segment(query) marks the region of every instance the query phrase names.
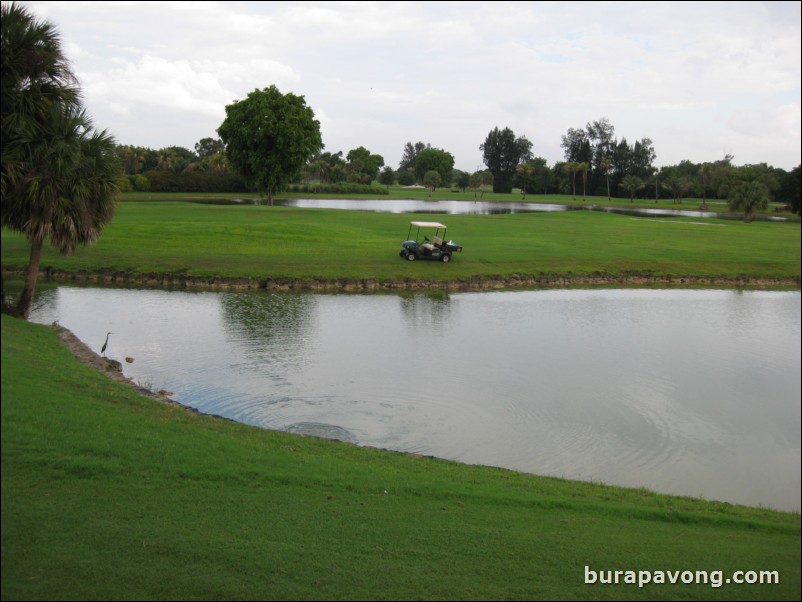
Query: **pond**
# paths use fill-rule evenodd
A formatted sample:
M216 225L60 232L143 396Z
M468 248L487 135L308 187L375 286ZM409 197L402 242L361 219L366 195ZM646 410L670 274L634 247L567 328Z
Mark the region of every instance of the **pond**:
M800 292L689 290L584 290L375 295L157 291L43 286L31 318L42 323L60 322L98 352L109 330L108 356L122 362L126 374L142 385L174 392L174 399L200 410L262 427L335 438L359 444L529 472L789 510L800 509Z
M335 199L315 198L313 199L294 199L276 200L274 205L304 208L355 210L394 213L468 215L490 215L541 212L595 211L637 216L668 217L713 217L742 219L742 216L707 211L683 210L664 207L609 207L592 204L582 205L571 205L547 203L468 200L377 199ZM208 198L192 199L192 202L203 204L222 204L226 205L251 204L259 201L251 199Z

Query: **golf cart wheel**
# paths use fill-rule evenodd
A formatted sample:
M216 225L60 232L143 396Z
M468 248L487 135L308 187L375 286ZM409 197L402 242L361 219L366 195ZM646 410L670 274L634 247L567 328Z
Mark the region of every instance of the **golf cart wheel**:
M416 258L416 254L413 252L408 252L407 257L406 257L408 261L414 261Z
M451 255L447 253L441 256L441 261L444 263L448 263L451 259Z

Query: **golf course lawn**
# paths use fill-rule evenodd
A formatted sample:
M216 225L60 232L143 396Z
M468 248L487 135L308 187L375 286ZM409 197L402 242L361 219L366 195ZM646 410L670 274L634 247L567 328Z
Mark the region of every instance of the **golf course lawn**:
M209 417L146 397L76 361L52 329L3 315L2 324L2 599L654 599L800 599L800 514L655 494L648 491L566 481L389 452L263 430ZM619 585L586 583L586 575L620 570ZM758 579L761 571L780 584L737 584L735 580ZM698 578L708 583L684 584L682 578ZM624 583L629 578L667 583Z
M652 277L658 286L684 279L719 279L734 286L753 282L798 287L800 271L800 224L692 218L644 218L593 212L434 216L246 205L224 206L175 201L121 202L114 219L96 245L79 249L74 255L63 257L47 246L42 259L42 271L70 277L80 273L93 273L118 282L181 283L190 278L219 284L245 280L247 286L262 287L271 282L312 283L405 283L477 285L498 279L503 284L529 283L585 284L608 278L619 284L644 284ZM399 256L402 241L407 237L409 220L442 220L448 227L448 237L465 246L448 266L435 261L404 262ZM29 245L20 234L2 231L3 267L20 272L28 262Z

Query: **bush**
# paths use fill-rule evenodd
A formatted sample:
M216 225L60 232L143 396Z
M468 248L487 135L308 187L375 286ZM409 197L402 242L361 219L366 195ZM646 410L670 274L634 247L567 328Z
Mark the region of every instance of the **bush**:
M330 184L292 184L287 188L287 192L300 193L345 194L372 194L389 195L387 188L375 183L369 184L364 184L344 182Z
M244 192L249 192L248 188L240 177L232 174L220 174L205 172L192 172L178 174L164 171L152 170L141 174L148 180L150 192L209 192L213 193ZM138 186L136 190L142 190Z

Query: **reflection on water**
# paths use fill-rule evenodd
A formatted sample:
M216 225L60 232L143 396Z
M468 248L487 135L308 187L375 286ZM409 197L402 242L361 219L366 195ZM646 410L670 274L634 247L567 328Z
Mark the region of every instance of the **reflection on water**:
M655 489L666 492L789 509L800 508L800 293L784 292L590 290L380 295L326 295L275 293L201 293L59 287L41 292L32 317L43 324L57 320L98 351L107 331L114 332L107 354L113 358L135 357L125 372L143 384L176 392L177 400L204 411L260 426L537 473Z

